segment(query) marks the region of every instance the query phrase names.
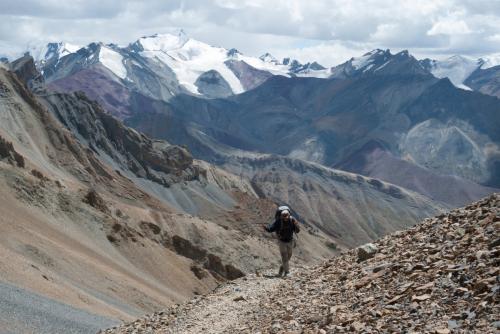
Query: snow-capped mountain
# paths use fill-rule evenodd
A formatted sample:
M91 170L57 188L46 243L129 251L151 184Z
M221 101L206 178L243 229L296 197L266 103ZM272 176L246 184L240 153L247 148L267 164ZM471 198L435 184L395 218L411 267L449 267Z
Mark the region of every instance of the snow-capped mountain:
M339 79L373 75L431 75L439 79L447 78L458 88L477 91L489 95L500 97L500 62L500 55L492 55L485 57L476 59L469 57L456 55L443 60L436 60L428 59L418 60L405 50L395 54L393 54L388 50L375 49L359 57L354 57L344 63L334 67L330 70L331 74L330 78L339 78Z
M58 42L58 43L38 44L34 44L28 45L27 51L34 58L35 62L43 66L47 62L53 59L58 59L63 57L69 54L74 53L82 47L80 46L69 43L63 42Z
M331 69L332 74L331 77L338 78L356 77L366 75L408 74L429 74L419 63L416 59L405 50L395 54L393 54L388 50L375 49L367 53L360 57L354 57L346 62Z
M285 65L268 53L259 58L244 55L236 49L227 49L210 45L188 37L181 29L177 34L157 34L142 37L123 49L113 44L92 43L83 48L66 43L50 43L44 47L30 47L29 51L49 82L63 78L80 70L98 64L108 70L115 79L122 80L129 85L137 85L143 88L146 84L142 82L143 76L137 73L141 70L150 73L160 73L160 76L172 83L166 86L172 86L174 80L179 87L176 91L209 97L222 97L240 93L256 87L272 75L329 77L329 71L315 62L303 65L296 61L289 61ZM165 98L175 95L174 91Z
M113 44L93 43L81 48L68 43L50 43L45 46L31 46L28 51L34 56L37 65L50 85L66 91L81 90L110 108L119 104L110 101L119 101L133 93L139 93L152 99L167 101L180 94L189 94L209 98L223 98L256 88L271 77L277 75L289 77L343 78L370 75L414 74L427 75L432 74L437 77L448 77L457 86L465 89L470 88L490 94L495 95L498 75L490 70L486 73L478 72L478 68L491 67L499 63L500 58L482 59L475 62L465 58L456 57L448 62L427 60L419 61L406 51L393 54L388 50L377 49L332 68L326 68L315 62L301 63L288 57L280 61L268 52L259 57L247 56L235 49L227 49L211 45L191 38L181 30L175 34L157 34L141 37L124 48ZM97 77L110 84L102 84L107 87L117 86L105 97L103 92L88 83L89 78L97 81ZM464 83L472 73L482 74L476 77L472 87ZM117 91L123 92L116 96Z
M457 55L441 60L424 59L419 62L423 65L422 66L432 73L436 78L443 78L447 77L456 87L468 90L472 90L472 88L466 84L467 79L477 70L485 70L500 65L500 54L495 54L490 56L476 59L470 57Z
M477 69L482 65L482 60L463 56L456 55L440 61L428 59L421 61L421 64L433 74L436 78L449 78L452 83L457 87L467 90L471 90L472 89L464 84L465 80Z

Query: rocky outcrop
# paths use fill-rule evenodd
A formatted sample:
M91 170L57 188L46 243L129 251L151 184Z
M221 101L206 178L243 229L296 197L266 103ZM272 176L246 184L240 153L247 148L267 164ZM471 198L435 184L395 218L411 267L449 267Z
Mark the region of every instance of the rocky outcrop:
M232 264L226 263L218 256L182 237L178 235L171 235L164 229L158 225L151 222L144 221L139 223L139 229L133 228L127 224L116 221L111 225L108 225L108 229L107 236L108 240L118 246L123 246L127 243L144 243L146 239L152 241L164 247L173 251L179 255L193 261L190 268L198 279L206 278L206 274L211 274L215 280L222 282L226 280L233 280L245 276L243 272ZM90 192L85 198L90 204L102 211L103 200ZM109 211L105 206L105 210Z
M378 249L373 243L370 243L363 245L357 249L358 253L357 254L358 258L358 262L361 262L371 258L374 257Z
M120 121L104 111L97 103L88 99L85 95L80 93L70 94L53 93L43 96L46 106L68 129L85 140L91 149L98 154L102 153L112 158L115 162L120 163L124 170L129 170L137 176L142 178L146 178L167 187L182 180L197 179L199 171L193 165L193 159L187 150L179 146L171 145L164 141L153 140L123 125Z
M480 69L480 68L475 71L465 80L464 84L476 91L486 94L494 96L500 98L500 66L495 66L485 69Z
M254 89L268 79L273 76L270 72L265 71L257 69L249 65L245 62L240 60L226 60L225 64L235 75L240 81L245 90Z
M226 80L215 70L211 70L201 74L194 83L198 88L199 93L209 98L220 98L227 97L233 94L232 90L230 86Z
M18 166L19 167L24 168L25 166L25 161L22 155L17 152L14 148L12 143L7 141L2 137L0 135L0 160L5 159L9 162Z
M43 80L40 74L36 68L33 58L28 55L26 55L10 63L10 69L24 82L28 84L34 80Z
M91 189L85 196L84 198L84 202L104 213L110 213L110 211L103 198L99 195L95 189Z
M290 278L274 280L257 275L249 276L222 287L212 294L146 317L129 324L105 331L105 333L147 333L152 330L170 333L194 333L202 331L206 333L253 333L258 331L264 333L377 333L400 332L448 333L457 332L494 333L500 328L497 317L500 307L498 291L500 240L497 232L500 225L500 193L489 197L465 207L425 220L414 228L387 236L373 243L379 250L374 256L359 263L356 250L347 251L317 267L296 269Z

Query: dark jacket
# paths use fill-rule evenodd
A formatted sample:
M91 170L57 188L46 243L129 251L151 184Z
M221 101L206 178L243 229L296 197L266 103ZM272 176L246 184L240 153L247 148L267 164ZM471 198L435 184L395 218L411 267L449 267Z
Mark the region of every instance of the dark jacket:
M271 224L266 227L266 231L271 232L276 232L280 240L284 242L291 242L293 239L293 233L299 233L300 229L298 222L292 215L289 219L290 220L286 221L280 218L276 220Z

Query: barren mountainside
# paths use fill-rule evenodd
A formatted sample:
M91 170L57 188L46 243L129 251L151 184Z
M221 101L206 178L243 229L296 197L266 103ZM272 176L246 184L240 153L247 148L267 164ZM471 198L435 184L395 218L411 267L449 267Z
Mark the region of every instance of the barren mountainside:
M1 224L1 282L24 289L27 295L72 306L77 314L98 314L108 323L131 318L212 289L221 282L270 265L277 254L273 240L263 235L261 225L270 221L274 208L273 201L256 196L248 182L203 162L193 160L185 149L163 142L153 141L106 115L87 99L76 96L34 96L13 73L1 69L0 135L2 139L0 160ZM321 233L311 234L305 229L300 250L300 261L316 261L335 252L326 244L331 238ZM65 326L80 328L86 321L78 318L65 325L53 307L48 310L34 309L35 314L42 312L59 331ZM13 314L1 307L0 324L13 317L20 323L24 321L23 312L15 309ZM26 327L18 327L14 332L55 332L33 322ZM31 308L29 299L18 307Z

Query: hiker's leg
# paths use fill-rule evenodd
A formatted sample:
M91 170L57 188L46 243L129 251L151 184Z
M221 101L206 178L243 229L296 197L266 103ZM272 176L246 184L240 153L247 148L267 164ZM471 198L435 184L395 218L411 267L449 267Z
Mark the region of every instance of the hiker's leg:
M289 256L288 247L288 243L287 243L280 241L279 243L280 247L280 251L282 260L282 266L283 270L285 273L288 272L289 268L288 269Z
M292 241L288 243L287 243L286 247L287 265L285 270L284 270L287 275L289 271L289 263L292 256L293 250L293 241Z

